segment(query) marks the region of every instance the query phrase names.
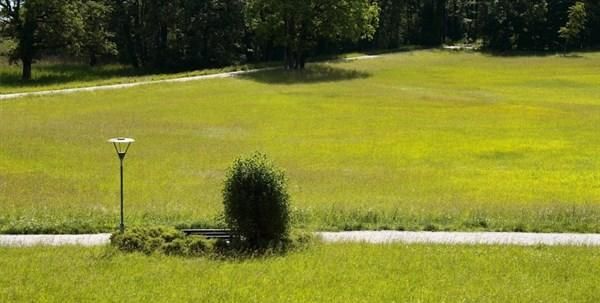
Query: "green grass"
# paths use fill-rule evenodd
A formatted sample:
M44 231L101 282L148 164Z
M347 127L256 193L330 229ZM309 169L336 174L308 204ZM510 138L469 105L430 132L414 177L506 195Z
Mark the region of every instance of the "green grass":
M107 248L77 248L73 247L12 249L0 248L0 269L0 302L174 302L437 302L598 302L600 298L600 250L587 248L551 248L431 246L318 245L312 248L285 256L240 260L189 259L172 257L117 253Z
M126 160L126 223L213 226L222 209L221 194L225 170L237 156L257 150L268 153L288 174L296 225L309 229L354 229L377 228L424 230L492 230L600 232L600 53L587 53L577 57L496 57L479 54L435 51L413 51L370 60L314 65L304 74L274 71L232 79L219 79L186 83L153 85L123 90L18 99L0 102L0 232L82 232L114 229L118 216L118 160L105 139L119 135L137 138Z
M107 64L94 67L81 63L66 63L59 60L48 60L35 63L32 70L32 80L25 82L21 80L21 66L8 64L8 60L0 55L0 94L28 92L92 86L138 82L154 80L160 80L211 74L249 69L270 64L239 65L220 68L191 71L160 71L149 69L135 69L128 66L117 64Z

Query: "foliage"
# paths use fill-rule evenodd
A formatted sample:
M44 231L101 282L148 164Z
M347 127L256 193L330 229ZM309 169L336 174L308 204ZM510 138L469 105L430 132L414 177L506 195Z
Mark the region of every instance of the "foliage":
M85 48L96 51L106 51L109 36L103 26L101 18L103 13L106 14L108 7L92 0L79 0L75 1L59 0L7 0L0 3L0 27L1 31L0 35L9 37L16 42L11 54L11 60L20 62L23 68L22 75L22 80L31 80L31 64L46 52L64 52L77 55Z
M289 227L289 197L284 172L274 167L264 154L256 153L249 157L236 160L227 175L223 191L224 211L226 220L231 229L235 231L250 248L263 248L278 245L288 239Z
M98 61L98 56L109 55L117 55L116 45L113 40L115 34L109 27L110 18L113 11L113 7L108 0L83 0L81 10L81 14L84 24L84 28L81 34L82 52L89 56L89 64L94 67Z
M423 0L421 10L421 22L420 43L426 46L436 46L442 44L444 41L444 28L447 0Z
M372 39L377 26L379 10L377 5L366 0L249 0L247 6L247 15L249 27L263 40L268 41L284 48L285 67L289 69L302 69L305 65L307 54L314 49L318 41L322 40L331 41L349 40L355 42L361 39Z
M186 237L183 233L171 228L157 227L159 228L134 228L128 229L123 233L116 233L111 236L111 244L122 251L129 252L142 252L148 255L159 252L169 255L188 256L201 256L211 252L213 246L216 241L207 240L203 237L195 236L190 236Z
M493 50L506 51L520 49L530 50L537 49L541 49L545 46L542 34L542 30L546 27L546 15L548 10L546 0L495 0L488 1L483 4L485 8L484 12L482 34L485 42L485 46Z
M367 0L286 1L280 0L180 0L170 1L148 0L78 0L74 1L58 0L0 0L0 37L18 42L13 49L13 59L22 61L24 79L30 79L29 67L34 60L49 55L85 56L92 66L100 57L112 60L116 58L135 68L170 70L185 70L283 59L287 68L301 69L309 56L326 56L347 51L382 49L394 49L411 44L435 46L445 43L483 43L491 51L527 50L532 51L555 50L568 43L558 32L568 22L569 8L575 4L574 0ZM579 46L588 47L600 44L600 35L595 35L600 29L600 2L593 0L581 0L581 14L585 11L587 22L580 24L577 36Z
M567 22L565 26L560 28L559 33L560 37L565 40L565 50L569 43L578 39L585 28L585 26L587 15L585 5L583 2L577 2L569 8L569 17Z
M193 68L222 66L242 62L244 51L242 44L245 32L242 0L209 0L205 1L189 0L163 1L153 0L124 0L118 2L115 16L119 29L116 38L123 60L134 66L165 68L171 68L176 67L189 69Z

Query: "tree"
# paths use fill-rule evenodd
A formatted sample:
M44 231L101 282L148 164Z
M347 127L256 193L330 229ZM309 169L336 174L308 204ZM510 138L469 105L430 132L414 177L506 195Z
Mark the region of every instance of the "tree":
M483 23L482 34L485 46L490 49L498 51L519 50L535 50L544 49L549 42L543 39L547 24L548 5L546 0L486 0L481 3L483 7L483 15L479 15Z
M445 38L446 10L446 0L425 0L423 4L421 21L422 21L420 38L423 45L432 46L440 45L444 42Z
M276 45L284 48L285 67L289 69L303 69L305 64L307 53L314 48L318 40L337 41L347 40L355 42L361 39L372 39L378 24L379 7L369 0L247 0L247 21L251 29L255 30L258 37L264 40L271 40Z
M205 1L191 0L181 0L184 8L177 17L176 26L181 35L176 40L178 56L186 66L216 67L234 63L239 63L242 59L245 50L242 42L246 31L244 19L244 0L209 0Z
M81 12L84 23L84 28L83 35L81 38L84 50L89 57L89 62L90 66L95 66L97 63L97 57L100 55L116 55L116 45L112 40L115 34L109 27L110 23L110 17L113 9L106 0L101 0L97 1L91 0L84 0L81 8Z
M22 80L31 80L31 67L33 62L40 54L44 50L61 49L76 53L80 52L82 45L80 38L84 36L84 23L80 12L81 2L64 0L1 0L0 5L0 20L4 34L10 37L16 41L16 46L11 52L11 61L20 61L22 65Z
M239 62L244 52L242 44L245 33L244 10L244 0L122 0L116 2L116 9L114 13L114 19L118 27L116 39L121 58L135 67L166 68L193 68L221 66Z
M404 22L406 18L402 18L402 14L406 3L402 1L386 0L378 0L378 6L380 7L379 24L374 40L377 48L398 48L401 44L404 32L403 31L404 27L402 23Z
M566 53L569 43L578 39L584 30L587 17L586 8L584 2L577 2L569 8L568 20L565 26L560 28L559 32L559 36L565 41L564 45L564 49Z

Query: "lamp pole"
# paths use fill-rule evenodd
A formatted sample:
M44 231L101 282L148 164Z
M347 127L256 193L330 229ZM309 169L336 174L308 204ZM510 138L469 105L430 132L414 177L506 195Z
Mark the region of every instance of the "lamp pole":
M124 177L123 179L124 173L123 166L125 155L125 153L119 153L120 165L120 222L119 229L121 233L123 233L125 228L124 223Z
M125 138L119 137L121 138L114 138L109 140L108 142L113 144L118 156L120 163L120 220L119 229L122 234L125 230L124 219L124 160L128 150L131 145L136 140L129 138Z

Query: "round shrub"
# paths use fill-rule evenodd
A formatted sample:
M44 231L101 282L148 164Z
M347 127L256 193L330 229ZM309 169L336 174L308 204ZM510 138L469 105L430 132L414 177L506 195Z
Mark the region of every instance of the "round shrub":
M242 242L251 248L266 248L271 246L278 245L287 240L289 229L289 197L286 186L286 180L283 172L275 167L264 154L256 153L249 157L236 160L227 175L223 192L223 196L226 222L235 233L240 236Z

